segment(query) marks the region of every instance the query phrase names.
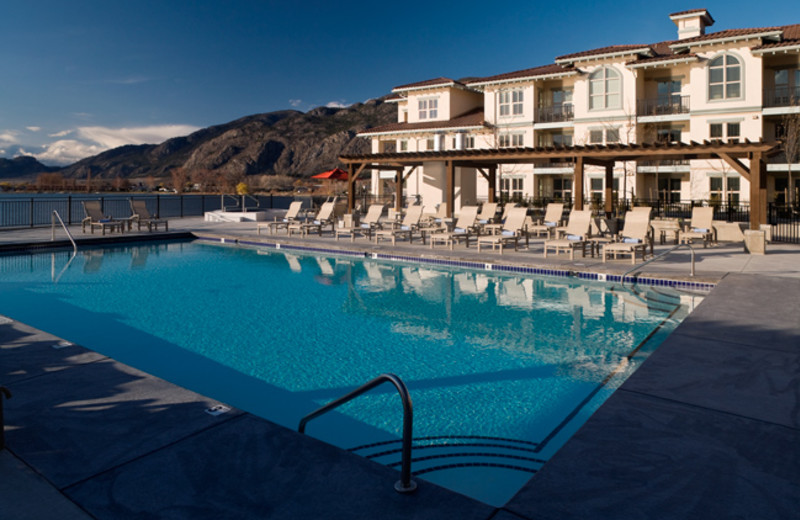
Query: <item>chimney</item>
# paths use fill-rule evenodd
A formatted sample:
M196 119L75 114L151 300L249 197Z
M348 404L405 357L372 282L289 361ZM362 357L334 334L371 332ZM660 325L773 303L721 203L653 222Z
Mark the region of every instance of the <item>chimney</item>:
M693 9L695 10L684 11L671 14L670 19L675 23L678 28L678 39L681 40L701 36L705 34L705 28L714 25L714 20L706 9Z

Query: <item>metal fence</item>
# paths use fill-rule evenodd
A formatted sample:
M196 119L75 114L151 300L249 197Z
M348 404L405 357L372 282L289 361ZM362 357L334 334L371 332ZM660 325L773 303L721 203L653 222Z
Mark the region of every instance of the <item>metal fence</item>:
M771 226L771 240L777 242L800 244L800 209L796 206L783 204L779 205L774 203L769 205L768 210L768 222Z
M114 218L126 218L131 216L130 200L144 200L150 212L164 218L177 218L193 216L202 216L206 212L222 209L241 209L242 196L226 195L119 195L115 194L103 195L72 195L56 196L46 194L29 196L12 195L0 197L0 229L51 226L52 211L57 210L66 224L79 224L85 216L82 202L89 200L100 200L104 214ZM243 201L248 209L286 209L296 197L265 195L261 196L246 196ZM317 206L319 201L311 197L296 198L306 200L310 206Z

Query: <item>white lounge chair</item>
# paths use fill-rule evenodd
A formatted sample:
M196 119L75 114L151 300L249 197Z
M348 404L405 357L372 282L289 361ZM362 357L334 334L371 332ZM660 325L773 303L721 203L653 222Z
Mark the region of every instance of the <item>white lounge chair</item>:
M538 236L544 234L549 238L554 235L554 231L561 223L564 203L549 203L546 208L545 215L541 221L528 227L528 233Z
M430 247L433 248L437 243L441 243L453 249L456 242L464 239L466 247L469 247L469 238L474 232L478 211L477 206L466 206L461 208L461 211L454 227L453 231L434 233L430 235Z
M525 230L525 224L527 213L527 208L521 207L510 209L501 231L497 234L479 236L477 240L478 249L479 253L482 245L491 245L493 252L497 247L502 255L504 245L508 243L513 243L515 252L518 249L519 239L524 236L527 243L527 233Z
M707 247L708 242L712 242L714 238L713 217L713 207L694 207L692 211L692 215L690 223L685 230L679 232L679 242L683 244L688 243L695 239L699 239L703 240L703 247Z
M290 205L283 217L279 218L277 216L274 221L257 224L257 234L261 235L261 229L267 228L270 233L274 233L281 228L286 228L288 234L288 226L299 221L298 217L303 203L302 201L293 201Z
M570 214L568 224L565 230L565 234L564 238L545 240L544 245L544 257L547 258L549 248L555 250L556 254L563 252L569 252L570 256L570 260L574 260L574 250L580 248L584 257L586 256L586 248L588 247L593 254L593 247L591 243L588 239L588 235L590 228L592 215L590 210L573 210Z
M624 228L617 242L605 244L602 248L601 254L603 263L610 255L615 259L620 255L631 255L631 264L635 264L637 251L641 252L642 261L646 258L648 244L650 245L652 254L652 235L650 232L650 212L640 212L628 211L626 214Z

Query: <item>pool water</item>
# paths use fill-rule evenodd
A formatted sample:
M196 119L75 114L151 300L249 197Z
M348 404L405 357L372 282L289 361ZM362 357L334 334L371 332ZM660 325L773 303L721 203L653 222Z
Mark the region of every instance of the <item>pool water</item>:
M34 326L200 393L296 430L299 418L384 372L395 373L407 383L414 405L414 472L418 477L501 507L557 450L691 310L700 297L660 291L645 299L601 283L587 283L565 278L514 276L420 265L214 245L198 241L82 250L66 269L69 253L0 256L0 314ZM309 424L306 433L399 470L402 405L392 385L385 385Z

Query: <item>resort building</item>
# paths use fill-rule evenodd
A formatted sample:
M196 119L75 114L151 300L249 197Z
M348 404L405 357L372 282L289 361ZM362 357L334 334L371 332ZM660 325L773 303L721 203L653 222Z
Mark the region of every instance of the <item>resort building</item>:
M488 77L464 79L439 78L395 87L390 100L398 105L398 122L359 134L372 140L372 154L478 149L549 148L621 144L775 142L798 132L800 108L800 24L771 27L707 31L715 22L708 10L698 9L670 14L678 32L675 40L655 43L615 45L556 57L554 63ZM748 203L751 191L748 181L730 161L698 159L639 160L615 162L611 176L603 166L587 165L581 192L585 201L599 204L609 192L616 199L671 202L700 201L736 206ZM560 159L524 164L501 164L490 174L480 168L455 166L453 207L486 200L495 192L503 197L537 201L572 200L575 165ZM446 201L444 190L446 173L444 162L426 161L423 166L400 168L404 201L417 200L430 206ZM790 157L792 176L784 153L770 158L766 168L767 202L782 202L800 188L800 159ZM396 170L372 171L372 193L377 196L395 188Z

